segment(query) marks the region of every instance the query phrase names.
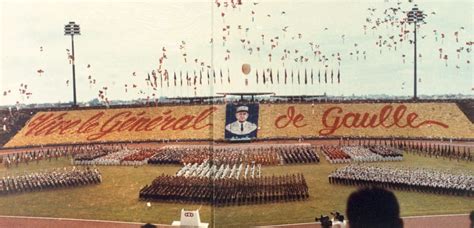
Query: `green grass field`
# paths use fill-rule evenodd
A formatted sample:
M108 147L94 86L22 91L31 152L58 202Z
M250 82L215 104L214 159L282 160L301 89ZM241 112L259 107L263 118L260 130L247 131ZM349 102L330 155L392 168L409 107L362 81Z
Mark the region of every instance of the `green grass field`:
M113 220L136 222L149 222L163 224L169 224L174 220L179 220L181 208L190 209L197 209L201 205L189 204L153 203L150 208L146 207L145 202L138 200L138 192L141 187L150 183L157 176L163 173L173 174L181 167L177 166L149 166L140 167L102 166L98 167L103 174L103 183L91 186L12 195L0 196L0 215L9 215ZM332 165L323 160L320 164L308 165L291 165L285 166L263 167L262 171L264 175L279 175L290 173L300 172L304 174L310 189L310 200L296 202L260 205L212 208L204 205L200 210L202 222L208 222L214 220L215 227L247 227L253 225L259 225L313 222L315 217L335 210L344 212L346 199L350 193L356 189L352 186L330 185L327 180L327 176L330 172L343 165ZM467 197L450 196L403 191L394 191L401 205L402 216L445 214L467 213L474 209L474 199ZM424 167L464 172L474 175L474 163L453 161L424 157L416 155L406 154L403 162L382 163L389 166ZM51 162L43 161L38 164L34 163L27 165L23 164L16 168L6 169L2 166L0 170L0 176L14 175L35 170L50 169L57 167L71 166L69 160L65 159L53 160Z

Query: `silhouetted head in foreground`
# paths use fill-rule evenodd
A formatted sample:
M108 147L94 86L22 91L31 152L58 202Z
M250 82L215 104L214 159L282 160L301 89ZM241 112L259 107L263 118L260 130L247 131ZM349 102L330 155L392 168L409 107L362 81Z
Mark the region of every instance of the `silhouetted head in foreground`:
M474 227L474 210L470 212L470 217L471 227Z
M400 210L398 202L394 194L391 192L381 188L372 187L370 188L364 188L354 192L349 196L347 204L347 215L350 228L403 228L403 222L400 217Z

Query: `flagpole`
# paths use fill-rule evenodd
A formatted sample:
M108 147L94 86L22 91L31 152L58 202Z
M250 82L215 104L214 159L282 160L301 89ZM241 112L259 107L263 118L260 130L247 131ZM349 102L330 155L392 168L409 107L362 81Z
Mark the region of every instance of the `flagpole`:
M75 72L75 61L74 42L74 35L80 35L80 26L74 22L69 22L69 24L65 25L64 29L65 33L65 35L69 35L71 36L72 56L72 67L73 85L73 107L77 107L76 87Z

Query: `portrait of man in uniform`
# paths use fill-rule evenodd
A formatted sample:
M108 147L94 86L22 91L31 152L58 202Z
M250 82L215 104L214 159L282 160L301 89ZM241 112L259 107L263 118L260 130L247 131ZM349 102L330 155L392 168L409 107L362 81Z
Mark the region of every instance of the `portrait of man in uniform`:
M236 139L255 138L257 133L257 123L258 117L258 106L254 105L239 105L235 106L233 105L229 105L227 111L225 131L225 139ZM256 113L251 112L256 110Z

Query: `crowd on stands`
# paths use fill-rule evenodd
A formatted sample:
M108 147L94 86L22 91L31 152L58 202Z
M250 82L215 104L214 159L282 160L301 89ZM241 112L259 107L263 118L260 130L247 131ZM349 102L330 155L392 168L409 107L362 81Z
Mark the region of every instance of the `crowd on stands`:
M16 193L30 192L50 189L76 187L86 185L102 183L102 178L98 169L92 169L88 167L82 169L74 167L69 170L65 168L63 169L57 169L50 171L34 172L18 176L4 176L0 181L0 195Z
M210 204L214 206L225 206L255 204L303 200L309 197L308 187L302 173L282 176L267 176L259 178L238 179L216 179L193 177L174 176L162 175L155 178L151 184L142 188L139 193L140 200L149 200L163 202L195 203L202 204Z
M208 160L200 164L196 163L193 164L189 163L181 168L175 176L208 178L217 179L234 178L232 179L249 178L261 178L261 164L249 163L244 163L229 165L231 164L223 164L219 165L215 164L211 164Z
M0 146L2 146L8 142L10 138L12 138L24 125L33 115L37 111L30 111L15 109L4 110L0 111Z
M244 163L254 163L264 165L274 165L298 163L315 163L319 162L319 158L316 152L315 147L308 144L261 144L259 145L228 145L222 146L218 145L214 146L205 145L183 146L174 146L166 147L149 159L149 163L154 164L181 164L196 163L200 164L207 160L212 160L213 163L220 164L238 165Z
M338 184L364 186L377 186L385 188L444 194L467 196L474 196L474 176L464 173L458 174L443 172L437 170L418 168L377 167L375 166L357 165L353 164L338 169L329 175L329 183Z

